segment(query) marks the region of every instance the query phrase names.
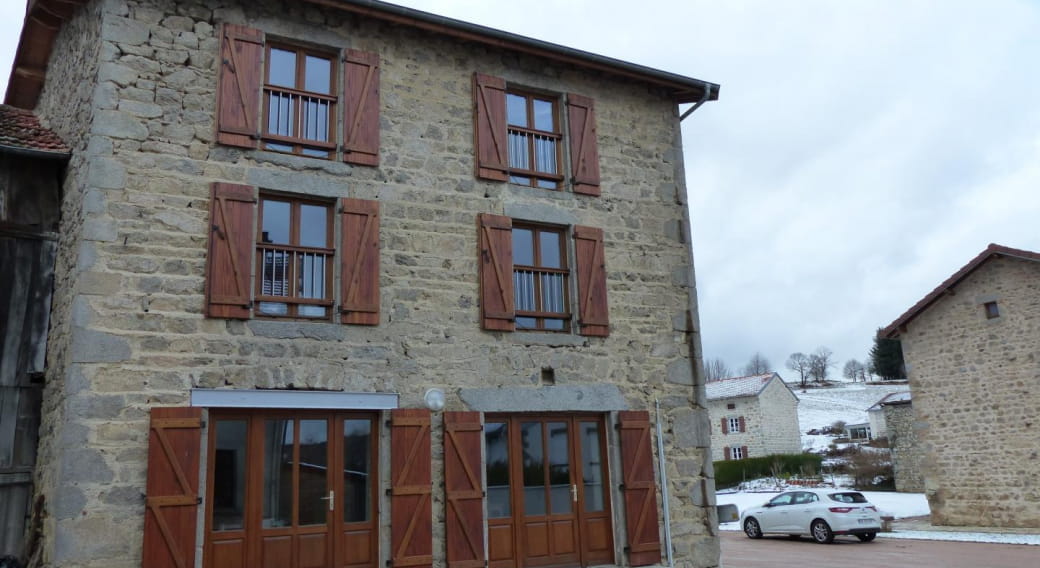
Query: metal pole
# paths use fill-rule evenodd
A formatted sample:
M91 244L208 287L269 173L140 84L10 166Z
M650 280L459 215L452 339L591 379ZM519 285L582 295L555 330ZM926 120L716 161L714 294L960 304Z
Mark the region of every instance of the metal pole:
M655 398L657 445L659 461L660 482L662 493L664 520L665 540L668 565L670 568L674 568L674 564L670 523L669 491L668 488L661 421L659 400Z

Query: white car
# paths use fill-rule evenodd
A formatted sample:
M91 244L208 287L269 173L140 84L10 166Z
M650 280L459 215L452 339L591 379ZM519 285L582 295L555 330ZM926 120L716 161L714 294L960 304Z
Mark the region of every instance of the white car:
M864 542L873 541L881 527L881 518L876 508L860 493L855 491L834 489L806 489L781 493L761 506L747 509L740 515L741 526L748 537L757 539L768 533L788 534L793 537L809 534L817 543L831 543L836 535L854 535Z

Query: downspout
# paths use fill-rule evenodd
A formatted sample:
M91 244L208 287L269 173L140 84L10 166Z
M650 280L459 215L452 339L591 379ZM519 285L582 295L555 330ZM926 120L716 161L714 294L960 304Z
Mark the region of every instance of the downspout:
M668 563L669 568L674 568L674 563L672 545L672 538L670 524L669 492L668 487L661 420L659 400L655 398L657 445L659 462L660 480L662 491L664 522L665 540Z

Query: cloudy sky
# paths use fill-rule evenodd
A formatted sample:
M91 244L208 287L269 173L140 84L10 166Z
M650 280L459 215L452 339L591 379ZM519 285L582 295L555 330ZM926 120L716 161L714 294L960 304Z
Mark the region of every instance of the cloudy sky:
M835 352L837 375L848 358L864 359L874 334L991 243L1040 251L1040 0L937 0L719 1L699 0L528 0L520 3L479 0L398 0L403 5L722 84L720 101L708 103L682 123L705 354L723 359L735 372L758 350L783 374L788 354L827 346ZM5 89L22 14L18 0L0 1L0 89Z

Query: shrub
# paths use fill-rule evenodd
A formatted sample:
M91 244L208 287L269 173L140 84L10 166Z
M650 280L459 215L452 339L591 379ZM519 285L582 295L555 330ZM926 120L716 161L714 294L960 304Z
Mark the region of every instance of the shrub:
M802 454L780 454L736 460L717 461L713 463L715 475L716 487L720 489L724 488L733 487L746 480L764 477L780 477L785 474L811 472L815 473L821 470L822 456L804 453Z

